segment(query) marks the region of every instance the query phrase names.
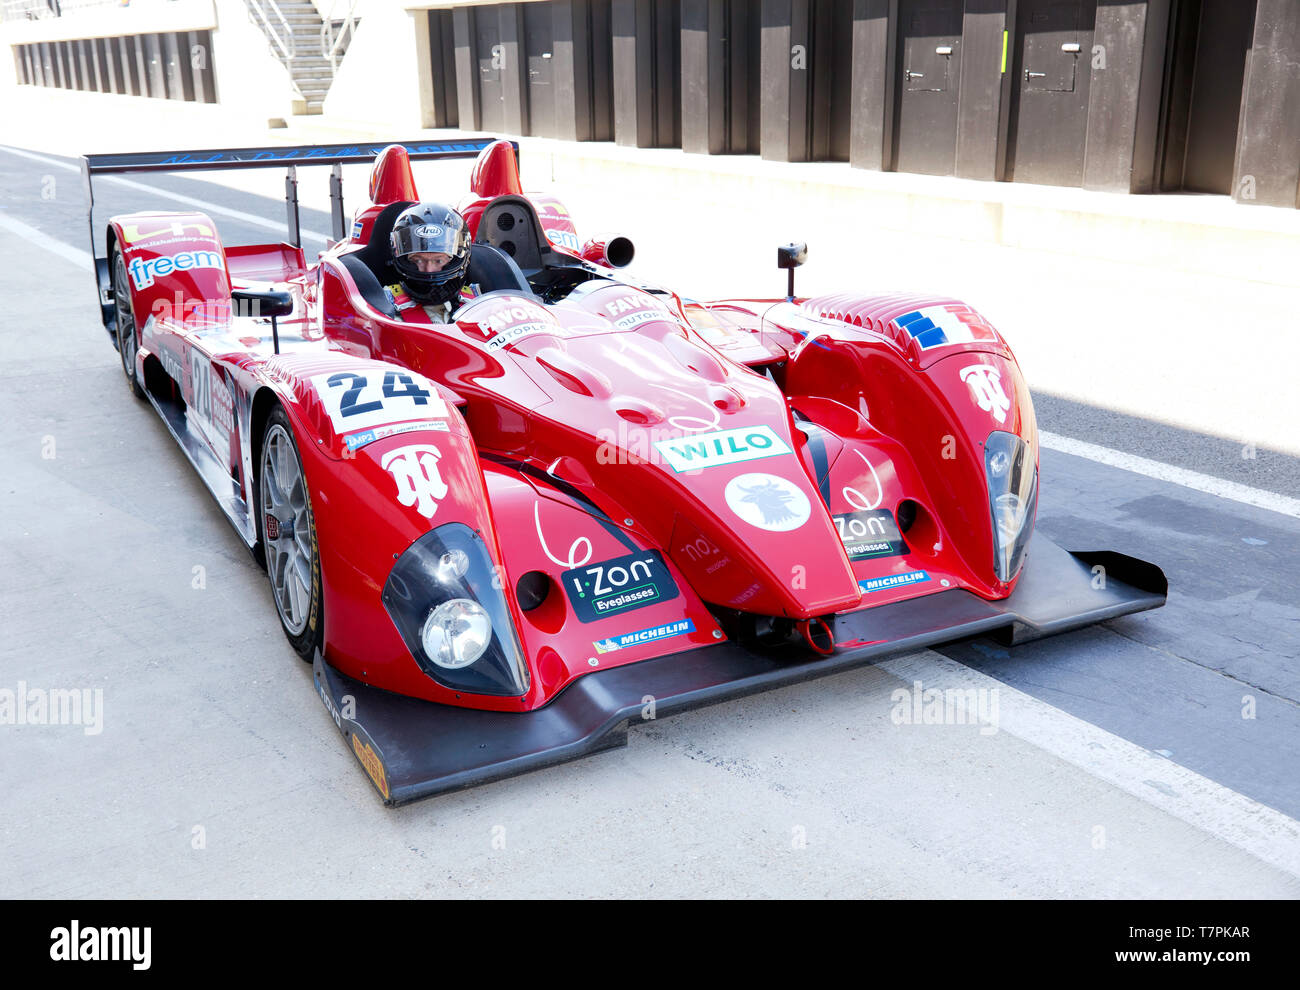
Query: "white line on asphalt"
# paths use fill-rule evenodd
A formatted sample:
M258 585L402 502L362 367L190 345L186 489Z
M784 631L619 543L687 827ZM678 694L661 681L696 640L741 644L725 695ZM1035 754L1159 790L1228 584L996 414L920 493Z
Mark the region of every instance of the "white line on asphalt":
M876 665L910 685L920 681L924 689L937 688L966 710L966 691L997 691L997 730L1006 732L1167 813L1295 877L1300 877L1300 823L1281 813L999 681L930 650L880 662ZM977 723L979 713L970 711L966 718Z
M263 217L237 210L187 195L164 190L115 175L102 176L102 181L108 181L124 187L145 191L155 196L183 203L192 208L220 214L246 223L282 233L286 233L286 224L270 221ZM24 150L0 145L0 150L70 171L81 172L80 166ZM330 244L332 238L312 230L300 229L302 239Z
M1300 518L1300 499L1258 489L1238 483L1044 431L1039 431L1040 445L1049 449L1074 455L1223 498L1284 514L1296 518Z
M89 252L68 245L22 222L0 213L0 227L20 236L28 243L48 250L70 261L88 271L93 271L93 262Z

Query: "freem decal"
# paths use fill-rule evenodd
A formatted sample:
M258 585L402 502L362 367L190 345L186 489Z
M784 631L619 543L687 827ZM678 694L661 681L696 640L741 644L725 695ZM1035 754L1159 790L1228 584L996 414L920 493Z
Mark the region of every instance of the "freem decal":
M128 269L131 279L137 290L142 290L153 284L156 277L164 277L176 271L186 271L196 269L224 269L224 263L220 252L208 250L196 250L150 259L136 258L129 264Z

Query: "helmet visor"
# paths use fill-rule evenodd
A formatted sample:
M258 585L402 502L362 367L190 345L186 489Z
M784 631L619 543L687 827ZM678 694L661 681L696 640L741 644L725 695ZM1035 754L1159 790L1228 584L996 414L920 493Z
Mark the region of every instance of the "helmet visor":
M454 259L464 253L469 234L464 227L430 223L424 223L404 227L394 230L392 236L393 255L398 258L404 258L414 253L438 253L448 255Z

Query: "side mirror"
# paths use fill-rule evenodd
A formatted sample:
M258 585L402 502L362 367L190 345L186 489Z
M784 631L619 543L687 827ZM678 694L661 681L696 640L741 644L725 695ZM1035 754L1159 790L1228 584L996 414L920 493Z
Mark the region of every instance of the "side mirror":
M274 352L277 356L280 352L277 318L292 314L294 307L292 295L284 290L246 288L231 290L232 310L236 315L257 318L270 317Z
M288 292L270 289L260 289L244 288L232 290L231 297L236 315L257 318L276 318L291 315L294 309L293 296Z
M794 301L794 269L805 263L807 255L807 242L792 242L778 247L778 268L787 270L788 274L787 291L787 301Z

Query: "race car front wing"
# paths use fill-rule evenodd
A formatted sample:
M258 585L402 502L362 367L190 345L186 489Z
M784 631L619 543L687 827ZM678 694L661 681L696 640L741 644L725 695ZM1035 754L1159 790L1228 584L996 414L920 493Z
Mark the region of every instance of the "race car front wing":
M834 617L830 625L839 648L826 657L799 643L762 651L729 641L581 676L545 708L525 713L498 713L440 705L379 690L344 675L316 655L313 673L321 698L386 804L393 805L490 782L627 744L628 723L642 721L650 697L656 718L869 664L878 659L968 637L993 634L1013 644L1164 605L1167 591L1166 577L1156 565L1113 552L1067 552L1037 533L1029 546L1025 570L1012 596L993 603L956 589Z

